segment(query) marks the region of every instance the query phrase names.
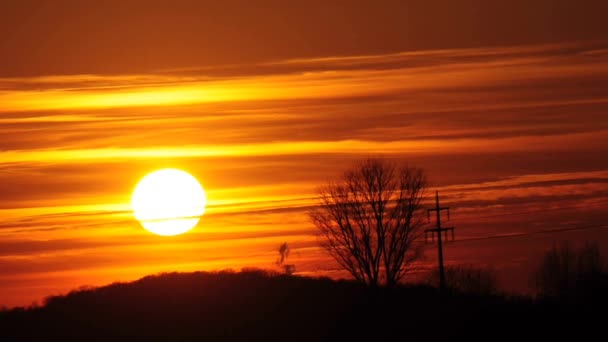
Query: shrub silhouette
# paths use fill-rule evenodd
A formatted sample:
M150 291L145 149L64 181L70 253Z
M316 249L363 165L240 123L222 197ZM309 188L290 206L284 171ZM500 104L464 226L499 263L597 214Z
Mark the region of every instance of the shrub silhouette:
M493 270L486 268L482 268L471 265L457 265L455 266L449 266L445 268L445 273L446 287L448 291L470 295L490 296L499 294L498 282L495 274ZM439 287L439 271L435 269L431 273L428 278L427 282L434 287Z

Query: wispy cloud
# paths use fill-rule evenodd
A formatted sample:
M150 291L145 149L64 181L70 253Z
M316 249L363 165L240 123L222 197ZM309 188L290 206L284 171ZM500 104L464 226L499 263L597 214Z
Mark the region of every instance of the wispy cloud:
M456 222L465 237L538 230L549 225L598 220L606 206L608 160L597 156L607 153L608 65L605 43L441 50L375 55L286 60L247 65L167 70L138 75L67 75L0 79L0 239L0 278L20 285L55 274L66 279L61 288L76 285L77 272L101 283L113 268L118 273L131 269L128 260L136 260L146 273L179 265L183 270L228 265L263 264L274 259L275 244L289 240L302 250L306 265L315 265L324 257L316 247L314 232L305 212L314 203L315 187L336 175L355 160L372 155L404 160L427 169L430 179L456 211ZM147 235L130 216L129 197L134 185L147 171L166 166L186 168L201 180L209 196L209 210L196 231L170 242ZM565 211L545 210L549 208L571 208ZM585 209L585 219L574 215ZM488 218L477 218L481 209Z
M444 90L455 88L462 90L509 85L515 82L535 82L546 79L563 79L586 76L600 82L608 72L608 67L602 54L588 54L597 47L584 45L548 45L537 47L466 49L364 56L303 59L261 64L256 67L247 66L249 70L258 70L256 75L239 75L238 71L233 75L213 75L213 71L222 68L195 70L186 70L192 74L166 74L111 76L88 75L54 76L0 79L0 98L5 112L16 111L165 106L219 102L300 99L318 99L351 96L367 96L377 94L390 94L401 91L416 91L434 89ZM210 75L201 74L207 71Z

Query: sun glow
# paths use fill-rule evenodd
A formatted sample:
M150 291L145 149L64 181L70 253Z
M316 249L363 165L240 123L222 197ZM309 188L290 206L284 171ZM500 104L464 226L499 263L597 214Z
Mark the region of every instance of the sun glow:
M191 175L185 171L174 169L162 169L146 175L137 185L133 193L131 204L135 217L146 230L159 235L168 236L178 235L190 230L197 224L200 218L204 214L206 202L206 194L199 182Z

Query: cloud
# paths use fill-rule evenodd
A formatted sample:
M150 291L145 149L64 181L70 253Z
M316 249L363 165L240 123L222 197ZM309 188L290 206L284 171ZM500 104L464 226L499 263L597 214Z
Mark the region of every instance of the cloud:
M222 265L263 264L267 254L272 263L278 242L308 248L306 260L325 260L315 244L314 230L306 216L306 210L314 205L315 187L336 176L354 161L374 155L399 160L427 169L432 185L455 210L454 219L462 236L479 236L534 231L545 227L599 221L606 207L608 159L599 157L607 153L608 125L603 119L608 108L608 99L603 91L608 85L608 60L602 52L603 43L458 49L264 61L254 64L158 71L154 73L106 75L67 75L5 78L0 81L0 187L0 250L5 251L0 266L0 279L10 278L11 271L26 279L49 276L46 272L65 274L123 271L135 262L148 272L176 265L185 269ZM145 173L161 167L185 168L200 179L209 196L209 209L196 232L174 240L162 241L142 230L129 214L129 197L134 185ZM546 208L568 207L565 212ZM477 251L492 254L479 245Z
M527 137L562 136L577 133L598 133L598 139L608 128L602 118L608 106L608 100L603 93L608 73L608 60L586 51L597 51L599 43L492 48L458 49L361 56L303 59L263 63L248 68L258 73L206 76L195 70L186 75L168 73L124 76L76 75L3 79L2 102L0 124L4 137L0 145L8 162L50 157L78 159L88 155L115 157L137 155L137 147L156 148L155 152L141 152L141 156L211 156L267 150L290 154L306 150L335 152L390 149L431 151L437 148L437 141L454 145L456 149L467 149L480 142L494 146L492 140ZM268 149L269 141L279 143Z
M173 3L134 1L127 3L116 1L88 4L59 0L50 4L29 0L0 3L0 31L5 33L0 49L3 60L0 70L2 76L95 74L120 75L130 72L147 74L155 70L263 62L277 60L322 59L328 56L355 56L410 51L489 46L504 46L550 42L604 39L608 37L603 15L608 9L605 1L586 1L584 5L566 1L537 0L533 3L525 0L500 1L470 0L465 5L449 0L426 0L383 1L382 6L366 1L352 1L347 5L319 0L293 3L270 1L263 6L240 0L211 3L180 1Z

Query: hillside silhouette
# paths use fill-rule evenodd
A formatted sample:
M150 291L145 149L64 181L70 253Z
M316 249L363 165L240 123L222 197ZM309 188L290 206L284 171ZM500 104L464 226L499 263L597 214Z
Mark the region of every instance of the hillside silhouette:
M601 319L604 315L594 316L594 310L605 307L606 297L582 304L564 304L552 301L535 301L530 298L463 294L454 293L441 297L435 288L423 285L398 287L391 289L371 289L356 282L282 275L259 270L248 270L241 272L223 271L217 272L169 273L145 277L131 283L117 283L102 287L76 290L64 296L49 297L41 307L11 309L0 314L0 341L46 340L80 340L173 341L196 340L221 341L258 341L411 340L437 340L448 338L517 340L530 337L545 338L571 336L577 338L599 332L593 318Z

